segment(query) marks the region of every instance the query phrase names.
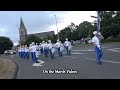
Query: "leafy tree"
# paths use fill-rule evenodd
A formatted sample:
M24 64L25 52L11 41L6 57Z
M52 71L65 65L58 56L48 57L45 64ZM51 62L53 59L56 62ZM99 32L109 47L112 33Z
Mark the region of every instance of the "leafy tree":
M37 43L41 43L42 42L41 38L38 37L34 35L30 35L26 40L24 44L28 45L28 47L30 43L31 44L33 42Z
M0 54L3 54L5 50L10 50L12 48L13 44L13 43L10 39L10 38L2 36L0 38Z

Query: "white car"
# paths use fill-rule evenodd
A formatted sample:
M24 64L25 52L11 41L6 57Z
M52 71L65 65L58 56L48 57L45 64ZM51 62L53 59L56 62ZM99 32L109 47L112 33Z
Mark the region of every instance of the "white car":
M6 55L11 55L16 54L16 51L12 50L7 50L3 53Z

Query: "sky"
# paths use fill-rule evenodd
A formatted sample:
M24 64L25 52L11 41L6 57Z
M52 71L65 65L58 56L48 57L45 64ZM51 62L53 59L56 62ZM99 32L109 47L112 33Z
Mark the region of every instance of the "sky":
M92 22L96 19L89 17L91 16L95 16L97 15L96 11L0 11L0 36L5 36L10 38L14 43L15 46L18 43L19 39L19 28L18 28L20 24L20 17L22 17L24 23L27 30L27 32L28 34L44 32L49 31L54 31L56 35L57 32L56 21L57 20L58 31L62 30L63 29L69 25L70 25L72 21L75 25L78 25L84 21L87 21ZM54 14L55 16L56 14L56 20L55 18Z

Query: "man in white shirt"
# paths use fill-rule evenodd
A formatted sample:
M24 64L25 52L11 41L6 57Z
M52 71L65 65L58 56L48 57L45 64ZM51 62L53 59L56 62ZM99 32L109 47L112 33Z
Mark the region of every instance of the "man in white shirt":
M38 43L36 43L35 47L36 45L36 49L38 52L39 48Z
M93 44L95 47L96 55L97 61L98 59L98 64L102 65L100 64L102 64L101 59L102 55L103 57L103 53L100 43L100 38L103 37L100 33L97 33L97 31L95 31L93 32L94 36L92 39Z
M61 44L59 40L58 39L55 45L57 47L58 51L58 55L61 56L62 56L62 54L60 50Z
M28 49L27 45L25 45L25 54L24 58L30 59L29 58L29 47Z
M34 63L32 66L41 66L38 61L38 60L36 56L36 47L34 43L35 42L32 42L32 46L29 48L31 51L32 55L32 59Z
M25 52L24 44L23 46L22 44L21 51L21 58L24 58Z
M52 52L53 46L50 39L49 41L48 39L49 44L48 42L49 53L50 52L51 59L54 59L54 53Z
M48 43L46 41L43 45L43 49L44 51L45 57L48 57L48 49L49 51L48 47Z
M46 41L42 41L41 48L40 50L41 52L42 55L44 53L43 46L45 42Z
M66 41L64 43L66 49L67 55L71 55L71 48L72 48L71 44L68 40L68 38L66 38Z

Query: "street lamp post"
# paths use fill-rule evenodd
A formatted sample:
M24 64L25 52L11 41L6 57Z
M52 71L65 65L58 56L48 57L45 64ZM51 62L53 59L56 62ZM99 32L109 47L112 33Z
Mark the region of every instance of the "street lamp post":
M97 32L100 32L100 11L97 11L97 17L93 16L90 17L94 18L97 18Z
M57 30L58 38L59 40L59 36L58 29L57 22L56 15L53 16L55 16L56 24Z
M97 32L100 32L100 13L101 12L97 11Z

